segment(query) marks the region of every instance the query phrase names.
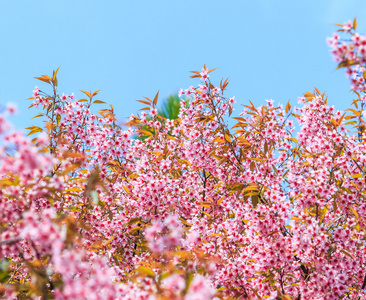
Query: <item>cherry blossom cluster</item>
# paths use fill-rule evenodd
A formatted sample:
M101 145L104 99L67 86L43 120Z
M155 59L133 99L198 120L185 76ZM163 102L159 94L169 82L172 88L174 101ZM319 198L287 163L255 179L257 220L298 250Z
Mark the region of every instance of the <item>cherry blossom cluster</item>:
M344 24L337 24L340 28L337 33L334 33L332 37L327 38L327 42L331 49L331 52L336 62L340 63L337 68L344 67L346 74L349 77L352 89L359 92L366 90L365 72L366 54L366 37L356 32L357 24L356 18L353 22L349 21ZM362 96L362 103L366 102L364 93Z
M94 107L104 102L95 99L98 94L84 91L85 99L58 93L57 70L51 76L43 75L37 78L50 85L52 93L48 94L36 87L31 98L32 106L42 110L35 116L44 119L45 127L28 127L30 137L12 130L6 118L16 110L10 105L0 114L0 295L5 298L64 299L241 299L360 299L366 298L365 199L365 179L366 147L364 141L363 99L361 94L347 114L328 105L326 96L316 89L299 98L299 107L277 104L272 99L262 106L247 105L235 119L237 123L230 129L227 120L233 114L235 99L224 96L229 81L222 81L217 87L211 82L209 69L205 65L201 71L193 71L192 77L200 79L200 85L179 91L182 98L178 119L168 119L158 114L157 98L140 100L145 106L139 115L130 117L125 125L117 123L113 106L95 112ZM355 23L346 23L341 30L352 35L352 46L345 45L337 35L328 40L338 61L363 78L362 37L355 33ZM364 82L357 81L356 92L364 90ZM356 124L356 134L347 131L350 124Z

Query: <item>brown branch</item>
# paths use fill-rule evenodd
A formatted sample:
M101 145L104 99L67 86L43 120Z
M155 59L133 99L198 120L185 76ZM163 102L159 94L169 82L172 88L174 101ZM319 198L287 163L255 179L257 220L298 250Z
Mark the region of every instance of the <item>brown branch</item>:
M10 245L18 242L22 240L21 238L11 238L13 239L9 239L0 241L0 245L3 244L8 244Z

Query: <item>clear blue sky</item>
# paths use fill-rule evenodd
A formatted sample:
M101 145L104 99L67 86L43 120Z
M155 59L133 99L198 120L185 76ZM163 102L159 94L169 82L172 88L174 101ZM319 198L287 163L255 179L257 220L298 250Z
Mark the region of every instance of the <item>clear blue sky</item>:
M19 129L33 124L35 120L29 120L37 111L26 109L31 102L24 100L31 96L33 88L38 84L42 90L46 86L32 77L48 74L61 65L59 73L59 90L69 94L74 93L81 98L80 90L101 90L99 99L115 105L118 118L122 120L143 106L134 100L153 96L160 89L161 100L182 88L198 84L198 80L189 78L191 70L200 70L205 63L209 68L218 68L210 78L218 84L221 78L231 77L227 96L237 96L236 113L241 112L240 104L247 104L249 99L258 105L270 98L285 104L289 99L293 105L304 91L311 91L315 86L329 95L329 103L340 109L345 109L352 99L348 82L343 71L335 71L336 65L331 58L325 40L335 29L334 23L341 23L358 16L359 30L366 34L366 2L349 0L295 1L268 0L246 1L187 0L81 1L27 1L1 0L0 5L0 20L2 44L0 48L0 103L13 102L18 103L19 115L12 120Z

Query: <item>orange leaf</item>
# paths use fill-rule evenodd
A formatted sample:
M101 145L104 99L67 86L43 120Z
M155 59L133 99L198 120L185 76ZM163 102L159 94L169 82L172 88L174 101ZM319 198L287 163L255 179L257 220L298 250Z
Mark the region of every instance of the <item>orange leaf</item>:
M59 67L54 71L53 72L53 80L55 80L57 76L58 71L60 67Z
M83 90L80 91L82 92L88 96L90 98L91 97L91 93L89 92L87 92Z
M159 91L158 91L154 98L153 103L155 106L157 104L159 93Z
M286 113L288 113L291 108L291 106L290 102L288 102L285 109Z
M225 140L229 142L231 142L231 138L229 134L225 133L224 137L225 135Z
M96 96L99 92L101 90L96 90L98 91L93 92L92 97Z
M47 75L43 75L39 77L33 77L39 80L43 81L47 83L50 83L52 79Z
M147 105L151 105L151 102L143 100L138 100L136 101Z
M242 117L235 117L232 119L239 121L246 122L246 119Z

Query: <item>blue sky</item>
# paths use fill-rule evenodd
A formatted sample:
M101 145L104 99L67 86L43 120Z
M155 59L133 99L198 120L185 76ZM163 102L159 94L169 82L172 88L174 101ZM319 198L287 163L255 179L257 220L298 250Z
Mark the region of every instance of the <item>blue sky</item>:
M259 105L271 98L282 103L297 104L297 98L305 91L311 91L315 86L329 95L329 103L339 109L346 109L352 99L348 82L342 70L335 71L336 64L331 58L325 40L335 29L334 23L341 23L358 16L359 32L366 33L366 2L349 0L295 1L268 0L246 1L186 0L82 1L31 1L25 0L19 1L1 0L0 5L0 20L2 43L0 50L0 104L11 102L18 104L19 114L11 119L17 128L23 128L35 124L30 118L36 114L35 109L27 110L30 103L27 99L36 85L46 90L46 86L32 77L52 73L59 65L59 91L82 97L80 90L101 90L99 99L115 105L117 117L122 120L143 106L135 100L153 96L160 89L161 100L183 88L199 84L198 80L189 78L191 70L201 70L204 63L210 68L218 68L210 77L217 85L221 78L231 77L226 96L236 96L236 115L241 111L240 104L247 104L249 99Z

